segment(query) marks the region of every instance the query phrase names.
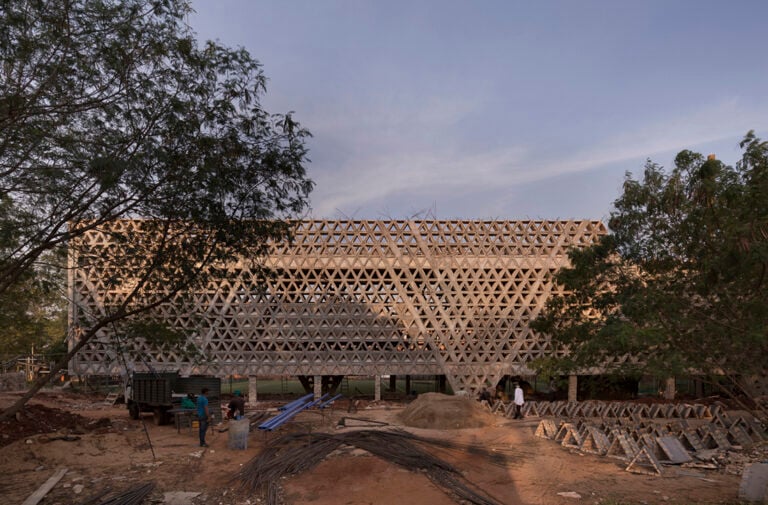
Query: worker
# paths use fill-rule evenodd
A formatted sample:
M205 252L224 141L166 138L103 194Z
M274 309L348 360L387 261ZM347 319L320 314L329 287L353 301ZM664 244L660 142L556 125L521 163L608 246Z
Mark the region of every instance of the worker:
M479 401L486 401L490 406L491 400L491 395L487 388L483 387L479 395Z
M210 419L209 404L207 396L209 389L204 387L197 399L197 415L199 423L199 437L200 447L208 447L205 439Z
M514 387L515 387L514 392L513 401L515 405L515 410L514 419L523 419L522 408L524 404L524 398L523 391L519 384L515 382Z
M236 389L233 394L234 395L228 405L228 409L227 417L230 419L234 419L239 420L244 416L245 412L245 402L240 391Z

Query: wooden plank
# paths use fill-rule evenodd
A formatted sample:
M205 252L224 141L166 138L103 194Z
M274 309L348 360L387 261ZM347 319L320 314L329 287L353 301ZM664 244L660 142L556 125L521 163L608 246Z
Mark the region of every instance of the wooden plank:
M111 406L115 404L116 401L119 397L119 393L115 392L108 394L104 401L104 404L109 405Z
M37 505L45 496L61 479L67 472L68 468L63 468L58 470L42 485L21 504L24 505Z

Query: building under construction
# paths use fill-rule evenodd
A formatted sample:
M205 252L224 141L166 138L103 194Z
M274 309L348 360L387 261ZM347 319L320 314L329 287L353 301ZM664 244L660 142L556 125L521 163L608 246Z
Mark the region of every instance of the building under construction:
M107 327L70 362L71 373L83 375L116 375L126 370L177 370L182 374L210 374L218 376L293 376L314 377L435 375L444 377L454 391L469 391L497 383L505 376L524 376L533 373L527 366L533 359L557 352L549 340L528 328L555 288L550 275L568 263L567 249L591 245L607 231L600 221L491 221L445 220L405 221L344 220L340 221L308 220L298 222L291 242L274 244L265 264L275 274L263 285L257 273L242 265L230 269L232 276L193 294L194 307L165 304L159 309L168 325L188 333L199 358L194 360L174 350L159 350L143 339L122 340ZM102 270L82 265L73 257L70 278L71 324L74 329L89 314L99 313L104 294L112 289ZM85 235L82 246L97 256L99 248L109 247L103 233ZM139 228L141 221L116 221L113 226Z

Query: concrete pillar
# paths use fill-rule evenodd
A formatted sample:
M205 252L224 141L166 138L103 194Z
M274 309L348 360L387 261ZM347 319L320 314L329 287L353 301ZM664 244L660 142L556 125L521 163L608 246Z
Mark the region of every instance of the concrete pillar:
M315 400L319 399L322 395L322 376L318 375L314 375L314 398Z
M696 398L700 398L704 397L704 385L703 381L698 378L697 377L694 381Z
M438 378L438 392L442 393L446 393L447 388L446 387L446 376L444 375L439 375Z
M578 375L573 375L569 375L568 392L568 402L577 402L578 380Z
M256 376L248 376L248 390L247 403L250 405L254 405L258 402L257 393L257 387Z
M411 377L410 375L406 375L405 381L405 385L406 395L410 395L411 393Z
M396 384L397 376L393 374L391 374L389 380L389 391L391 392L395 392L396 390Z
M380 401L381 399L381 376L379 375L375 375L374 378L374 400L376 401Z
M670 377L666 379L664 394L664 399L671 400L675 399L676 393L676 382L675 377Z

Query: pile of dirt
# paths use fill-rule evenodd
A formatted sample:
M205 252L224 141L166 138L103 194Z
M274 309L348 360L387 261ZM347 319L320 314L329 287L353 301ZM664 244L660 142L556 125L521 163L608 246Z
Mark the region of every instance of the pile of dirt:
M483 427L495 424L499 420L479 403L472 399L464 397L446 395L438 393L426 393L421 395L399 414L400 420L407 426L419 428L444 430Z
M0 447L6 446L17 440L40 434L47 434L65 430L69 434L79 434L101 430L111 426L111 422L108 418L96 419L91 419L59 409L35 404L27 404L16 419L0 422Z

